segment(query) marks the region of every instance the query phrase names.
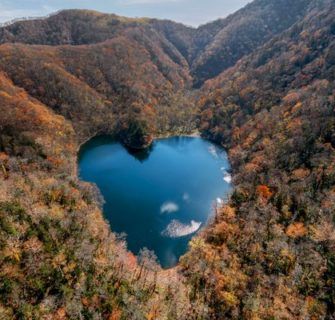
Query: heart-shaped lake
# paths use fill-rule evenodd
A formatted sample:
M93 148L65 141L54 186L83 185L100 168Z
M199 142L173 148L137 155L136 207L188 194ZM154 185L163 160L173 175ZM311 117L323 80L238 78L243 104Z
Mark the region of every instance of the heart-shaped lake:
M201 138L185 137L176 137L156 140L150 149L133 154L120 144L105 136L101 136L92 139L82 147L79 156L79 170L81 179L96 184L104 197L105 203L103 208L105 216L109 221L113 231L127 234L128 247L133 253L137 254L141 248L145 247L155 252L161 265L166 268L173 266L177 263L180 256L186 252L188 243L191 238L208 220L216 203L220 205L231 190L229 170L229 165L226 152L221 148Z

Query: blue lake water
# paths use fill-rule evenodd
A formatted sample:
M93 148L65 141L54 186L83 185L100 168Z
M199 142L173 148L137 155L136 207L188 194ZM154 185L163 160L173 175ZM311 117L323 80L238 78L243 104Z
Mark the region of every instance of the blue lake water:
M221 148L201 138L177 137L156 140L149 150L134 153L129 151L123 146L106 136L100 136L92 139L82 147L79 156L79 170L81 179L86 181L95 183L101 191L105 201L103 209L105 217L110 223L111 229L115 232L127 234L128 249L137 254L141 248L146 247L155 252L161 265L166 268L174 266L178 261L179 257L186 252L189 240L205 225L213 211L214 204L220 204L226 198L231 189L229 170L229 165L226 152Z

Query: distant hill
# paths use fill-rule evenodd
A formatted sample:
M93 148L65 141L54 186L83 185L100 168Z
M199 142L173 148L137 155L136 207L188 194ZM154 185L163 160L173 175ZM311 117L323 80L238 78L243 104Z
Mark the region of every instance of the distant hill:
M186 60L173 45L155 30L146 26L146 22L117 17L113 15L106 15L88 11L66 11L45 20L29 21L21 22L8 27L20 40L12 39L13 44L7 43L1 46L0 68L8 74L16 85L24 88L31 95L49 106L57 113L72 121L80 136L88 137L97 132L115 131L121 133L124 127L124 118L130 117L129 112L133 110L132 116L140 119L142 113L148 114L152 108L154 113L174 114L180 103L187 107L188 103L181 97L178 103L176 96L191 86L191 78ZM154 131L154 124L144 124L150 134ZM117 115L118 121L110 121L108 114ZM171 121L166 118L164 126L172 126ZM159 131L163 125L158 124ZM142 121L147 122L145 115Z
M250 53L273 36L289 27L301 17L308 8L309 1L303 0L295 1L293 6L288 0L274 1L262 1L258 0L225 19L218 20L195 29L170 21L164 21L153 19L132 19L86 10L72 10L62 11L45 19L19 21L0 29L0 43L3 43L1 59L2 68L14 82L67 118L74 121L76 128L80 126L80 134L90 135L95 131L106 131L111 128L103 116L98 120L98 114L105 114L110 105L114 105L114 113L118 114L119 121L114 122L113 129L121 134L124 120L136 116L136 111L130 116L125 114L125 105L150 106L145 113L148 114L150 108L154 108L159 129L174 127L176 108L184 124L178 121L178 127L183 126L186 131L193 127L185 116L190 113L190 100L186 101L182 92L189 89L193 86L198 87L204 82L231 66L245 55ZM152 123L148 124L144 114L141 124L150 137L156 129ZM96 113L91 122L94 129L88 127L83 119L87 116L91 117L92 112ZM283 19L283 13L290 6L290 13ZM97 104L102 106L97 113Z
M182 56L188 62L193 78L194 87L199 87L207 80L216 76L224 70L234 65L239 59L248 54L273 37L291 26L305 15L311 0L297 0L293 1L287 0L256 0L244 8L224 19L220 19L202 26L197 29L192 28L170 21L164 21L153 19L137 19L125 18L110 14L104 14L92 11L78 10L63 11L44 20L33 20L17 22L0 30L0 43L11 42L18 42L28 44L59 45L68 44L72 45L91 44L102 42L121 35L126 30L140 28L145 33L158 32L162 37L161 41L175 62L182 63Z

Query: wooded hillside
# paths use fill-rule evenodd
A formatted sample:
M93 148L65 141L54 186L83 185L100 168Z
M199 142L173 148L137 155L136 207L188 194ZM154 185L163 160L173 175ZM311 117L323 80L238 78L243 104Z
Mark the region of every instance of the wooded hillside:
M132 19L83 10L64 11L46 19L17 22L0 30L0 319L277 319L334 319L335 305L335 8L333 0L256 0L233 15L195 29L172 22L153 19ZM158 135L189 133L195 131L225 147L232 165L234 189L230 202L217 210L215 221L190 243L190 249L176 269L165 271L161 269L150 252L144 250L138 258L127 251L125 240L114 234L103 217L99 192L92 186L78 180L76 159L80 144L96 134L109 133L133 149L145 147Z
M334 280L335 264L335 228L334 224L335 202L335 119L334 54L335 42L334 21L335 15L334 2L317 2L310 13L301 21L229 70L207 83L201 99L200 128L205 135L227 147L233 169L235 190L229 204L218 211L214 224L204 234L182 262L192 285L198 290L196 294L205 294L216 318L275 319L332 319L335 311L335 285Z

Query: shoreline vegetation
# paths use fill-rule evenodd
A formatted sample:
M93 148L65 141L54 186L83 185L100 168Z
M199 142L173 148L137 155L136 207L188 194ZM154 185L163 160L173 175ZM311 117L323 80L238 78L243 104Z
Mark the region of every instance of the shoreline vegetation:
M200 131L196 130L193 131L189 133L183 133L175 132L161 133L153 136L152 142L159 139L169 138L174 137L189 137L198 138L202 137ZM78 142L77 153L79 153L81 148L87 143L94 138L100 136L110 136L110 137L115 139L115 142L118 142L122 144L122 141L119 140L115 135L116 134L109 133L111 134L105 133L97 133L84 140L82 140L84 141L79 143ZM142 149L147 149L151 145L145 147Z

